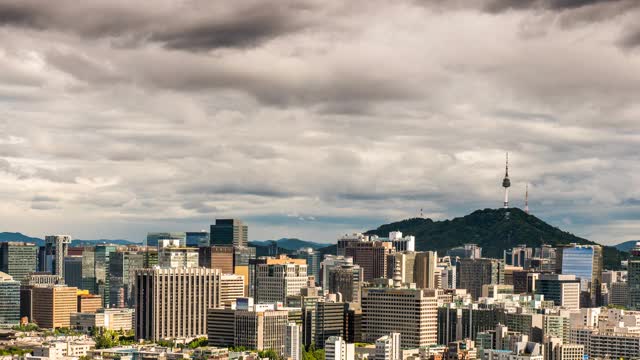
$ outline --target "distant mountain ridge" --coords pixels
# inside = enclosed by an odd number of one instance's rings
[[[619,251],[628,252],[632,249],[633,249],[636,243],[639,242],[640,242],[640,240],[631,240],[618,244],[619,245],[615,245],[615,248],[619,250]]]
[[[278,247],[289,250],[298,250],[304,248],[310,248],[317,249],[328,246],[330,244],[323,244],[310,241],[303,240],[295,238],[282,238],[278,240],[253,240],[248,243],[252,246],[271,246],[271,242],[275,241]]]
[[[392,231],[401,231],[405,235],[412,235],[416,237],[416,250],[435,250],[443,254],[449,249],[469,243],[475,243],[483,248],[483,256],[498,258],[502,258],[504,250],[512,248],[522,244],[532,247],[548,244],[554,246],[571,243],[586,244],[595,244],[597,243],[579,237],[548,224],[542,220],[517,208],[508,209],[491,209],[477,210],[465,216],[443,221],[434,221],[430,219],[414,218],[383,225],[376,229],[367,231],[366,234],[386,237]],[[603,246],[604,265],[607,269],[619,269],[621,260],[625,259],[629,256],[614,247]],[[505,214],[508,210],[509,216]]]
[[[32,243],[38,246],[44,246],[45,243],[43,239],[28,236],[18,232],[0,232],[0,242],[19,242]],[[83,246],[101,244],[105,244],[126,245],[135,244],[137,243],[128,240],[120,239],[101,239],[91,240],[77,239],[73,239],[71,246],[75,247],[79,246]]]

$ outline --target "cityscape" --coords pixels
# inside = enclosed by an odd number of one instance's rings
[[[0,360],[640,360],[640,0],[0,0]]]

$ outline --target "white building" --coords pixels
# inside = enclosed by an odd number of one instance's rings
[[[285,343],[285,350],[284,355],[287,359],[296,360],[302,360],[302,327],[292,322],[287,325]]]
[[[76,357],[86,356],[91,349],[95,347],[95,342],[92,340],[84,340],[80,341],[53,341],[34,348],[32,353],[33,357],[38,358],[50,359],[51,360],[64,359],[70,357]],[[25,357],[28,359],[31,357]]]
[[[375,345],[375,351],[374,360],[402,360],[401,354],[400,341],[401,333],[391,333],[388,335],[386,335],[376,340]]]
[[[325,360],[354,360],[355,352],[355,345],[346,343],[342,337],[336,336],[331,336],[326,340],[325,345]]]
[[[79,330],[88,332],[94,329],[101,329],[121,331],[129,331],[133,329],[134,310],[126,308],[112,308],[108,309],[100,309],[95,313],[71,313],[71,327],[75,328]]]
[[[280,259],[275,259],[265,264],[258,264],[256,268],[256,286],[255,290],[257,303],[268,303],[285,302],[287,296],[300,294],[300,289],[306,287],[308,281],[306,260],[300,259],[293,259],[284,258]]]
[[[403,251],[414,252],[415,250],[415,236],[403,236],[402,232],[399,231],[389,232],[389,239],[392,243],[397,252],[405,252]]]
[[[245,280],[243,275],[231,274],[222,274],[220,277],[220,304],[225,305],[229,305],[234,302],[238,298],[245,297],[245,287],[244,282]]]
[[[176,239],[161,239],[158,243],[158,266],[162,268],[185,268],[197,267],[199,266],[198,249],[188,247],[180,246],[180,240]]]

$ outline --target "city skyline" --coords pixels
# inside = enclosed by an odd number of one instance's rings
[[[121,238],[141,242],[149,231],[195,231],[208,228],[216,218],[241,218],[250,226],[250,241],[287,237],[329,243],[341,235],[420,215],[439,220],[463,216],[477,209],[503,206],[504,153],[509,152],[509,205],[523,208],[528,185],[530,213],[578,236],[609,245],[640,238],[640,162],[634,151],[640,137],[639,109],[635,97],[640,91],[640,33],[634,21],[640,14],[640,4],[633,1],[507,1],[503,0],[364,2],[305,1],[270,4],[248,1],[230,3],[196,2],[198,6],[183,6],[168,0],[149,6],[126,2],[58,2],[54,5],[29,0],[0,2],[0,118],[0,157],[1,231],[14,231],[43,238],[45,234],[62,233],[78,238]]]

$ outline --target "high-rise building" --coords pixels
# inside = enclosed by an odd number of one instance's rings
[[[391,241],[394,248],[396,252],[415,252],[415,236],[403,236],[402,232],[399,231],[389,232],[389,241]]]
[[[387,258],[393,251],[393,247],[391,242],[373,241],[360,241],[358,242],[349,242],[345,249],[345,256],[352,257],[353,259],[353,263],[358,265],[363,269],[364,281],[371,281],[378,278],[384,278],[387,274]]]
[[[44,260],[45,262],[44,271],[48,271],[55,275],[59,275],[64,276],[64,257],[67,256],[68,248],[72,240],[69,235],[49,235],[45,237],[45,251]]]
[[[316,283],[320,284],[320,272],[321,254],[317,251],[312,248],[304,248],[298,250],[296,254],[296,258],[306,259],[308,275],[314,277]]]
[[[148,247],[157,247],[161,239],[162,240],[178,240],[182,247],[186,246],[186,238],[187,236],[185,232],[151,232],[147,234],[146,243],[145,245]]]
[[[458,266],[459,270],[459,288],[467,290],[474,300],[478,299],[482,294],[482,286],[490,284],[504,284],[504,263],[498,260],[485,258],[467,259],[461,259]]]
[[[70,319],[71,313],[77,312],[77,288],[64,285],[51,285],[47,286],[37,286],[32,289],[32,319],[39,327],[48,329],[57,328],[66,328],[70,327]]]
[[[245,289],[244,282],[245,284],[244,276],[240,275],[232,274],[222,274],[220,277],[220,305],[230,305],[234,302],[239,298],[245,297]]]
[[[208,345],[218,347],[229,347],[234,346],[235,316],[235,310],[230,307],[218,307],[216,308],[211,308],[207,310],[207,329]]]
[[[259,350],[272,349],[280,355],[284,352],[286,334],[288,322],[288,311],[284,310],[277,310],[270,308],[262,308],[258,305],[253,308],[246,309],[237,309],[235,312],[235,346],[243,346],[247,348]]]
[[[425,252],[420,252],[416,254],[415,267],[415,283],[418,288],[436,289],[436,272],[438,259],[436,251],[427,251]]]
[[[327,254],[324,258],[320,265],[321,268],[320,273],[320,282],[323,290],[328,290],[329,282],[328,283],[329,275],[329,271],[335,267],[339,267],[343,265],[353,265],[353,259],[349,257],[338,256],[331,254]]]
[[[552,300],[556,306],[560,306],[567,309],[580,309],[580,281],[573,275],[541,274],[536,282],[536,293],[544,295],[544,300]]]
[[[256,278],[255,289],[256,303],[273,303],[280,302],[284,303],[288,295],[296,295],[300,293],[300,289],[306,286],[308,278],[306,261],[303,259],[292,259],[285,256],[280,256],[275,259],[267,259],[265,264],[260,264],[256,265]]]
[[[404,284],[408,284],[416,282],[416,276],[415,272],[416,266],[416,258],[418,253],[414,252],[397,252],[389,255],[387,262],[387,273],[386,277],[389,279],[393,278],[396,266],[399,266],[403,285]]]
[[[375,347],[374,360],[402,360],[400,343],[401,335],[400,333],[391,333],[388,335],[382,336],[375,341]]]
[[[0,244],[0,271],[5,273],[13,277],[13,279],[19,282],[25,279],[29,273],[35,272],[37,267],[37,251],[38,249],[36,245],[22,242],[4,242]]]
[[[301,338],[302,334],[302,330],[301,326],[295,323],[291,322],[286,326],[286,332],[284,352],[284,357],[288,359],[295,360],[302,360],[302,343]]]
[[[609,305],[613,305],[626,307],[630,305],[629,286],[628,282],[615,282],[611,284],[609,292]]]
[[[95,270],[96,286],[95,293],[101,296],[105,307],[110,303],[110,284],[111,278],[109,272],[110,259],[113,253],[115,253],[117,248],[115,245],[95,245],[95,259],[94,266]]]
[[[82,272],[83,260],[82,256],[74,255],[69,255],[64,258],[64,282],[69,286],[80,288],[82,288]]]
[[[330,269],[328,273],[328,288],[329,292],[335,294],[340,293],[344,302],[360,302],[360,294],[363,282],[363,272],[361,267],[357,265],[349,264],[347,265],[335,266]]]
[[[177,338],[191,338],[201,336],[206,336],[207,309],[219,306],[220,274],[217,269],[193,268],[160,268],[135,270],[135,294],[136,338],[156,341],[160,339]]]
[[[347,234],[337,239],[337,256],[342,257],[346,256],[346,248],[354,243],[361,242],[365,242],[369,241],[369,237],[361,233],[355,233],[351,235]]]
[[[82,285],[80,288],[85,290],[89,290],[90,293],[97,293],[96,272],[95,266],[96,254],[95,247],[85,247],[83,251],[82,258],[82,271],[81,275],[82,279]]]
[[[186,246],[191,247],[209,247],[209,233],[205,231],[199,231],[197,232],[186,232],[185,234],[186,242]]]
[[[414,348],[437,344],[438,323],[437,308],[437,297],[434,290],[405,288],[364,288],[362,296],[362,336],[364,341],[373,342],[377,339],[392,332],[398,332],[402,334],[401,341],[402,348]]]
[[[628,261],[628,283],[629,305],[630,308],[636,310],[640,310],[640,242],[637,242],[634,247],[630,252],[630,257]]]
[[[216,219],[215,224],[210,226],[210,245],[232,245],[236,247],[244,247],[248,246],[248,226],[238,219]]]
[[[158,266],[165,268],[199,267],[198,248],[181,246],[177,240],[166,240],[159,240],[158,249]]]
[[[344,336],[344,322],[345,304],[341,302],[321,301],[316,303],[314,314],[309,320],[313,321],[313,323],[305,322],[305,328],[313,328],[313,343],[319,348],[324,348],[326,339],[332,336]]]
[[[457,257],[461,258],[474,259],[478,259],[482,258],[482,248],[476,244],[469,243],[471,244],[465,244],[464,246],[460,247],[453,248],[447,251],[447,256],[453,258]]]
[[[581,304],[582,307],[595,307],[601,305],[601,287],[602,281],[603,259],[602,247],[598,245],[579,245],[574,243],[569,245],[557,248],[556,253],[556,273],[575,275],[581,282],[582,299]]]
[[[326,339],[325,352],[325,360],[354,360],[355,356],[355,345],[352,343],[347,343],[342,337],[338,336],[333,336]]]
[[[214,269],[219,269],[224,274],[234,274],[234,246],[207,246],[198,248],[198,254],[199,266],[202,267]]]
[[[110,284],[110,307],[131,307],[134,305],[133,298],[134,270],[144,268],[144,254],[139,252],[131,251],[117,251],[111,255],[109,264]]]
[[[20,321],[20,282],[14,280],[12,276],[2,272],[0,272],[0,325],[18,325]]]
[[[77,302],[77,312],[88,313],[95,313],[100,309],[104,308],[102,304],[102,298],[98,295],[90,294],[85,290],[83,291],[78,291]]]

